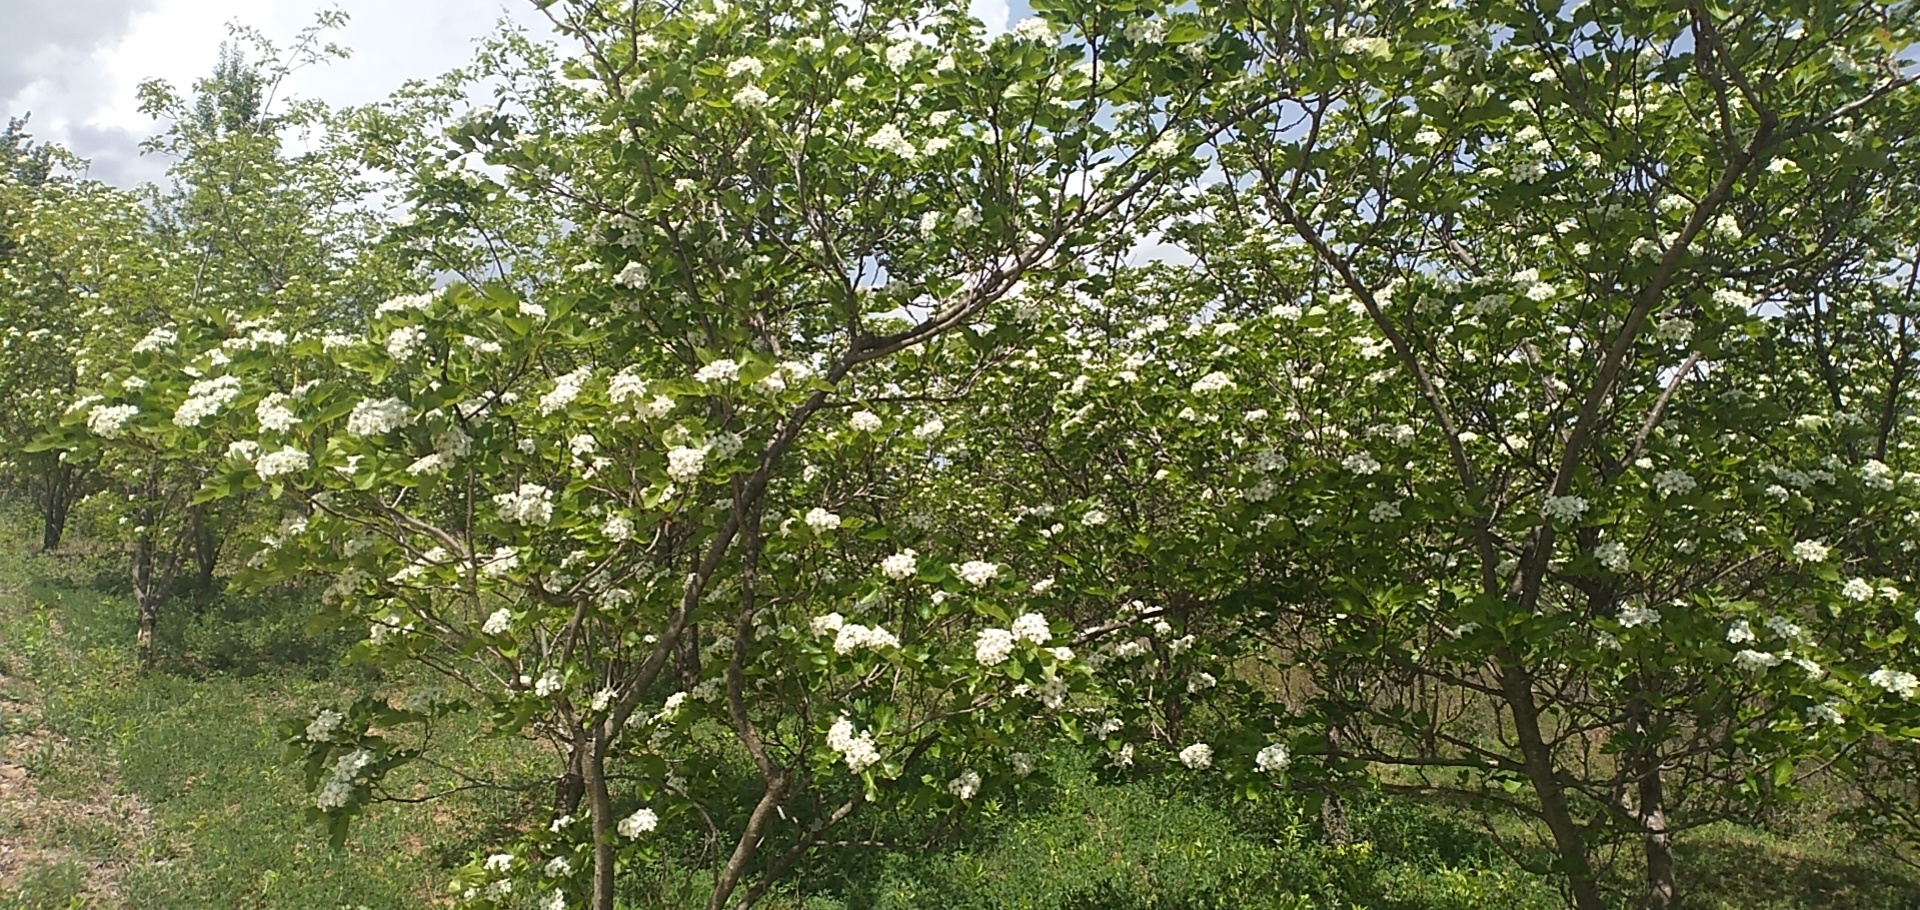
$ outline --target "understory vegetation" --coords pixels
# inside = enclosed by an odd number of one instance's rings
[[[280,718],[386,686],[380,672],[342,665],[346,639],[306,629],[312,614],[302,591],[217,596],[162,635],[159,671],[142,675],[132,654],[133,626],[118,554],[94,541],[76,540],[61,555],[37,555],[18,513],[7,518],[0,578],[0,775],[0,907],[6,910],[196,910],[219,905],[272,910],[407,910],[446,903],[455,868],[546,798],[544,793],[468,791],[423,808],[391,805],[368,816],[340,849],[332,848],[299,814],[310,797],[271,731]],[[880,819],[822,855],[767,905],[795,910],[1309,910],[1546,910],[1564,905],[1540,855],[1512,857],[1479,815],[1374,792],[1355,797],[1346,808],[1351,841],[1330,846],[1317,809],[1275,798],[1249,806],[1179,779],[1117,780],[1102,776],[1083,754],[1062,753],[1046,797],[997,803],[956,829],[934,830],[909,818]],[[1681,853],[1683,868],[1701,887],[1684,905],[1701,910],[1905,910],[1920,908],[1920,874],[1856,842],[1816,798],[1759,825],[1719,825]],[[545,783],[528,758],[473,737],[501,777]],[[704,899],[689,898],[663,906],[697,908]]]

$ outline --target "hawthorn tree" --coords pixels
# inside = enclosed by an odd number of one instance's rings
[[[977,338],[987,313],[1019,282],[1076,270],[1079,253],[1114,245],[1140,196],[1191,141],[1165,123],[1207,105],[1217,55],[1186,13],[1157,11],[1192,36],[1168,43],[1113,39],[1126,16],[1108,12],[1069,29],[1035,18],[991,39],[959,4],[691,4],[684,7],[582,3],[549,7],[584,53],[560,65],[569,83],[521,58],[498,107],[473,113],[446,130],[448,157],[473,156],[457,187],[433,178],[408,189],[417,227],[486,232],[470,214],[542,212],[543,203],[475,209],[475,202],[554,200],[570,230],[494,261],[497,283],[391,298],[357,325],[284,327],[270,309],[177,311],[171,342],[137,352],[125,369],[147,383],[74,415],[74,431],[113,412],[120,444],[221,459],[203,496],[262,497],[283,509],[280,529],[249,561],[264,572],[331,575],[329,601],[371,627],[365,655],[434,668],[451,686],[399,703],[371,700],[319,713],[289,731],[318,789],[315,809],[340,831],[396,767],[430,755],[431,720],[449,710],[484,708],[498,731],[553,740],[562,807],[514,848],[476,862],[460,879],[476,906],[502,905],[530,884],[546,906],[614,906],[618,868],[657,855],[656,826],[697,825],[715,848],[703,884],[711,908],[754,904],[833,827],[878,799],[949,810],[1032,767],[1004,754],[1010,729],[1075,727],[1063,706],[1088,677],[1047,617],[1023,604],[1033,585],[935,530],[888,525],[868,508],[856,476],[876,459],[909,471],[928,462],[911,435],[896,443],[876,407],[893,392],[868,378],[957,337]],[[737,813],[715,791],[712,730],[752,762],[760,795]],[[523,263],[564,262],[558,274]]]

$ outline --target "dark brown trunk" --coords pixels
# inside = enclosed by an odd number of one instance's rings
[[[216,572],[222,543],[212,521],[204,511],[198,510],[193,513],[191,530],[196,573],[193,590],[196,603],[203,605],[210,601],[215,591]]]
[[[56,460],[46,473],[44,489],[41,502],[42,522],[41,551],[51,552],[57,549],[63,537],[73,498],[73,473],[71,465],[62,460]]]
[[[1552,752],[1542,733],[1530,677],[1520,665],[1517,656],[1504,651],[1498,655],[1502,695],[1513,719],[1526,773],[1540,803],[1541,814],[1552,836],[1576,910],[1606,910],[1580,830],[1571,813],[1564,789],[1556,776]]]

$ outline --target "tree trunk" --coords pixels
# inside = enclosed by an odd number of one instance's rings
[[[63,460],[56,459],[46,472],[45,485],[41,499],[42,522],[41,551],[52,552],[58,547],[62,539],[72,503],[74,481],[72,466]]]
[[[701,659],[700,650],[701,642],[697,623],[690,622],[679,644],[676,654],[676,669],[680,679],[680,689],[691,690],[701,681]]]
[[[137,612],[136,647],[139,664],[142,671],[152,670],[155,662],[154,633],[158,616],[165,597],[165,589],[156,573],[154,545],[150,535],[142,534],[135,544],[132,574],[132,583]]]
[[[1672,837],[1664,807],[1664,790],[1657,759],[1641,772],[1638,784],[1639,806],[1639,820],[1643,830],[1643,843],[1647,869],[1645,910],[1673,910],[1677,905],[1677,889],[1672,846]]]
[[[556,782],[554,809],[554,816],[572,816],[578,811],[586,790],[583,758],[584,752],[576,744],[572,747],[568,757],[567,770]]]
[[[1629,678],[1628,683],[1636,693],[1626,706],[1631,738],[1624,743],[1623,756],[1635,785],[1635,793],[1626,807],[1641,828],[1646,871],[1646,889],[1642,904],[1644,910],[1672,910],[1678,902],[1671,833],[1666,812],[1661,756],[1654,741],[1651,703],[1655,695],[1648,690],[1641,674]]]
[[[213,523],[203,509],[196,509],[192,515],[191,529],[196,572],[194,589],[195,603],[203,605],[211,600],[214,590],[221,541]]]
[[[599,733],[595,732],[576,745],[576,752],[585,752],[583,764],[594,844],[592,910],[615,910],[614,893],[616,866],[615,822],[612,816],[613,809],[605,775],[605,753],[608,743]]]
[[[1321,817],[1325,842],[1332,847],[1347,847],[1353,838],[1343,803],[1336,788],[1329,787],[1321,804]],[[1338,727],[1329,727],[1327,734],[1329,745],[1327,763],[1331,765],[1339,761],[1340,736]]]
[[[1556,775],[1553,755],[1542,734],[1530,676],[1521,668],[1517,656],[1504,650],[1496,656],[1500,663],[1499,679],[1503,696],[1513,719],[1526,773],[1540,803],[1541,814],[1553,838],[1563,871],[1568,875],[1570,893],[1576,910],[1606,910],[1580,830],[1572,816],[1565,792]]]

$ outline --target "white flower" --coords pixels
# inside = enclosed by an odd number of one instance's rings
[[[1751,671],[1758,671],[1778,665],[1782,662],[1782,658],[1775,654],[1750,649],[1746,649],[1737,653],[1734,658],[1734,664],[1739,668]]]
[[[1091,527],[1096,527],[1106,524],[1109,518],[1103,510],[1096,508],[1088,510],[1081,518],[1081,522],[1084,526]]]
[[[1075,655],[1074,651],[1069,647],[1063,646],[1060,646],[1048,649],[1048,653],[1057,661],[1062,662],[1070,662],[1074,659]]]
[[[1690,320],[1679,317],[1669,317],[1661,320],[1656,324],[1652,333],[1653,337],[1660,342],[1674,344],[1684,344],[1689,341],[1694,331],[1694,325]]]
[[[1596,546],[1593,552],[1596,559],[1609,571],[1619,573],[1627,571],[1630,565],[1630,556],[1625,545],[1615,541],[1607,541]]]
[[[543,897],[538,906],[538,910],[566,910],[566,895],[563,889],[556,888]],[[548,877],[553,878],[563,877],[571,871],[564,857],[556,857],[547,867]],[[556,863],[561,864],[560,871],[556,875],[555,868]]]
[[[739,366],[735,360],[722,358],[713,360],[700,368],[693,377],[696,381],[706,384],[710,384],[733,381],[738,378]]]
[[[176,410],[172,420],[178,427],[197,427],[205,418],[216,414],[240,395],[240,381],[234,376],[222,376],[198,381],[189,386],[188,397]]]
[[[1814,725],[1823,723],[1836,726],[1844,724],[1844,717],[1838,709],[1838,701],[1830,700],[1822,704],[1810,706],[1805,713],[1807,725]]]
[[[882,422],[879,416],[870,411],[862,410],[851,415],[849,422],[850,427],[857,432],[870,433],[877,431],[882,428]]]
[[[611,541],[622,542],[629,540],[633,536],[635,529],[633,522],[625,516],[615,514],[608,517],[603,524],[601,530],[603,535]]]
[[[1187,692],[1192,695],[1214,688],[1218,683],[1217,679],[1211,674],[1203,671],[1196,673],[1188,679]]]
[[[897,637],[880,626],[869,627],[852,623],[844,623],[839,627],[834,644],[835,652],[841,655],[847,655],[858,649],[879,650],[886,648],[900,648],[900,643]]]
[[[771,96],[764,90],[755,84],[747,84],[736,90],[731,96],[734,104],[738,107],[751,110],[757,110],[765,107],[772,101]]]
[[[315,806],[325,812],[345,807],[353,795],[360,772],[375,759],[369,750],[363,748],[339,757],[329,778],[315,798]]]
[[[1548,497],[1543,504],[1542,511],[1545,516],[1554,520],[1577,521],[1587,511],[1589,504],[1583,497],[1572,495]]]
[[[844,626],[844,617],[836,611],[822,616],[815,617],[810,620],[810,630],[816,635],[835,634]]]
[[[1620,609],[1617,618],[1623,628],[1632,628],[1644,625],[1653,625],[1658,623],[1661,617],[1657,609],[1647,605],[1635,604],[1629,604]]]
[[[839,528],[841,524],[841,517],[820,507],[815,507],[805,514],[804,521],[815,533],[822,533]]]
[[[1030,612],[1017,617],[1011,625],[1011,633],[1015,638],[1031,642],[1037,645],[1044,645],[1049,641],[1051,634],[1047,619],[1039,612]]]
[[[284,446],[282,450],[261,455],[255,463],[255,470],[262,479],[269,479],[304,470],[310,466],[310,457],[304,451]]]
[[[509,871],[514,858],[512,854],[501,853],[488,856],[482,864],[485,871],[500,873]]]
[[[1677,469],[1670,469],[1656,474],[1652,480],[1654,486],[1657,492],[1662,495],[1684,494],[1692,491],[1697,487],[1697,483],[1687,472]]]
[[[983,587],[998,576],[1001,567],[995,563],[977,560],[972,560],[955,567],[955,571],[964,580],[975,587]]]
[[[1191,384],[1190,391],[1196,395],[1220,391],[1232,387],[1235,383],[1230,375],[1221,371],[1210,372]]]
[[[1058,37],[1051,24],[1037,17],[1028,17],[1021,20],[1015,25],[1010,34],[1014,39],[1051,45],[1057,43]]]
[[[162,326],[153,328],[138,342],[131,349],[131,353],[139,354],[157,351],[173,346],[178,340],[177,333],[170,328]]]
[[[1380,470],[1381,464],[1368,453],[1360,452],[1346,457],[1341,464],[1348,470],[1359,475],[1372,475]]]
[[[913,430],[913,436],[917,439],[925,440],[937,436],[945,430],[945,424],[938,416],[927,419]]]
[[[688,483],[698,479],[708,451],[707,447],[692,448],[684,446],[679,446],[667,451],[667,475],[676,482]]]
[[[1006,661],[1012,652],[1016,638],[1012,631],[996,628],[986,628],[978,633],[975,646],[975,659],[982,667],[994,667]]]
[[[512,616],[510,611],[504,607],[492,613],[483,624],[482,633],[489,635],[501,635],[508,631]]]
[[[301,422],[286,405],[291,398],[283,393],[274,392],[263,398],[256,407],[256,418],[265,432],[286,432]]]
[[[1213,751],[1210,745],[1203,743],[1196,743],[1183,749],[1178,753],[1178,757],[1182,764],[1192,770],[1206,770],[1212,766]]]
[[[648,808],[641,808],[618,823],[616,832],[623,837],[631,839],[636,839],[642,835],[656,830],[658,826],[658,816],[654,811]]]
[[[411,423],[413,419],[406,405],[395,397],[379,400],[366,399],[356,404],[349,415],[345,430],[349,435],[362,437],[382,435]]]
[[[1920,690],[1920,678],[1910,672],[1881,668],[1868,675],[1868,682],[1907,701],[1913,699]]]
[[[139,410],[137,406],[129,404],[103,406],[96,405],[88,412],[87,425],[89,431],[103,438],[114,439],[120,437],[128,423]]]
[[[386,350],[394,360],[402,362],[408,361],[425,341],[426,333],[424,329],[416,326],[404,326],[391,331],[385,342]]]
[[[556,379],[554,388],[543,396],[539,402],[540,413],[544,416],[553,414],[563,410],[573,402],[581,392],[585,382],[591,375],[593,367],[583,366]]]
[[[1287,769],[1290,764],[1290,752],[1285,744],[1274,743],[1263,748],[1255,755],[1255,766],[1257,770],[1269,774],[1281,772]]]
[[[866,145],[877,150],[890,153],[902,158],[913,159],[917,153],[915,148],[894,124],[889,123],[881,126],[864,140]]]
[[[522,484],[516,491],[494,495],[493,501],[499,509],[501,520],[515,524],[543,526],[550,522],[553,512],[553,495],[551,490],[538,484]]]
[[[1369,519],[1376,523],[1380,523],[1400,518],[1402,514],[1399,501],[1382,501],[1373,505],[1369,511]]]
[[[305,738],[314,742],[330,742],[345,718],[344,713],[331,709],[325,709],[320,711],[305,729]]]
[[[534,684],[534,689],[536,696],[544,698],[552,695],[561,690],[564,684],[563,678],[557,668],[548,668]]]
[[[642,287],[649,279],[649,269],[642,263],[636,261],[627,263],[613,278],[613,284],[619,287],[634,289]]]
[[[1862,578],[1855,577],[1846,582],[1842,590],[1842,595],[1851,600],[1858,602],[1864,602],[1872,598],[1874,593],[1873,586]]]
[[[901,581],[913,577],[917,572],[917,553],[912,549],[907,549],[881,560],[880,568],[883,575],[894,581]]]
[[[1033,755],[1022,752],[1017,752],[1009,755],[1009,761],[1013,774],[1018,777],[1027,777],[1037,768],[1037,761]]]
[[[1744,644],[1754,642],[1757,638],[1748,621],[1741,618],[1730,625],[1726,635],[1726,641],[1730,644]]]
[[[445,467],[445,457],[436,452],[417,459],[406,468],[407,474],[416,476],[441,472]]]
[[[978,793],[982,781],[981,776],[974,770],[965,770],[957,777],[950,781],[948,786],[949,792],[962,801],[969,800]]]
[[[875,746],[871,731],[861,731],[856,735],[852,721],[843,713],[833,724],[827,736],[827,745],[835,752],[841,754],[850,771],[857,774],[880,761],[880,757]]]
[[[1830,548],[1826,545],[1817,541],[1807,540],[1797,542],[1792,548],[1792,555],[1796,560],[1804,562],[1824,562],[1830,554]]]

